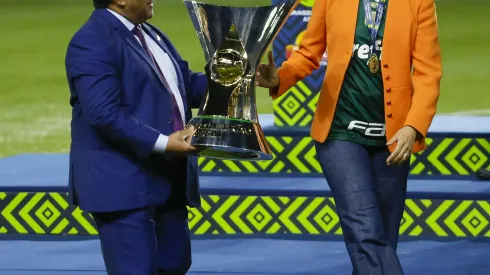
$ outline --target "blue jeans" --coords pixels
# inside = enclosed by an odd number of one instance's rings
[[[409,162],[396,166],[387,166],[386,161],[390,153],[386,147],[368,147],[345,141],[333,140],[327,140],[325,143],[315,143],[318,158],[325,177],[333,194],[343,233],[345,244],[353,266],[353,275],[398,275],[403,274],[402,268],[396,253],[400,225],[404,210],[409,169]]]

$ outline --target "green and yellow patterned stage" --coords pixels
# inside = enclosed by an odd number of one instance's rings
[[[412,156],[410,173],[413,178],[436,178],[473,179],[475,171],[482,168],[490,167],[490,129],[484,129],[483,125],[490,125],[490,118],[484,117],[470,117],[436,116],[427,141],[429,147],[424,151]],[[273,125],[273,120],[278,116],[261,115],[261,122],[274,155],[274,160],[265,162],[250,162],[224,161],[208,159],[200,159],[200,167],[203,174],[231,174],[242,173],[267,174],[295,176],[321,176],[321,169],[317,160],[313,141],[309,136],[309,127],[279,127]]]
[[[411,175],[417,177],[438,177],[456,176],[460,178],[472,177],[475,171],[481,168],[489,166],[490,144],[488,138],[465,135],[447,137],[437,136],[428,139],[428,149],[413,156],[411,160]],[[208,159],[200,159],[201,171],[205,173],[259,173],[292,174],[321,176],[321,169],[316,157],[314,145],[310,137],[292,136],[268,136],[267,139],[275,156],[274,160],[267,162],[249,162],[223,161]]]
[[[338,236],[342,234],[338,217],[335,211],[335,202],[323,188],[316,190],[300,190],[296,195],[294,190],[279,189],[266,191],[261,194],[256,190],[237,189],[232,192],[225,187],[228,184],[249,184],[250,178],[235,178],[204,177],[204,182],[211,181],[223,185],[222,190],[204,188],[204,192],[213,194],[202,195],[202,209],[191,209],[189,225],[194,235],[202,237],[242,237],[247,236],[273,238],[289,238],[300,239],[316,237]],[[461,182],[460,185],[467,185],[473,192],[463,192],[456,194],[445,194],[441,192],[438,198],[432,193],[422,191],[412,198],[406,200],[406,207],[399,235],[410,238],[435,239],[490,238],[490,194],[483,195],[484,189],[469,182]],[[0,222],[0,234],[11,236],[22,234],[49,235],[97,235],[91,216],[67,204],[67,193],[39,191],[35,192],[12,192],[0,192],[1,217]],[[321,179],[307,179],[317,185],[325,185]],[[277,184],[273,184],[280,188],[279,182],[287,182],[288,178],[276,178]],[[270,184],[270,180],[262,179],[261,183],[265,185]],[[410,182],[413,184],[424,185],[424,182]],[[475,194],[475,199],[470,198]],[[413,191],[412,195],[418,191]]]
[[[327,183],[321,174],[312,143],[304,129],[282,128],[272,126],[270,117],[261,116],[261,122],[276,157],[271,162],[238,162],[201,159],[200,164],[201,170],[202,208],[190,210],[189,225],[195,237],[204,238],[255,237],[266,238],[283,238],[302,239],[339,237],[342,233],[332,197]],[[470,119],[445,117],[438,117],[431,129],[429,146],[427,150],[413,157],[405,211],[400,233],[403,238],[444,240],[461,239],[490,239],[490,182],[477,180],[474,175],[475,170],[490,166],[490,133],[478,132],[471,127],[488,119],[475,117]],[[7,238],[11,237],[57,235],[89,236],[97,234],[92,218],[86,213],[67,204],[67,170],[68,156],[64,154],[34,154],[17,156],[0,159],[0,235]],[[464,131],[453,128],[454,121],[466,126]]]

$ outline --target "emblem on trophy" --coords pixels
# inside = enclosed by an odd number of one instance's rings
[[[191,145],[197,148],[198,154],[203,157],[233,160],[271,160],[273,156],[260,125],[256,105],[255,84],[255,74],[262,57],[275,36],[298,3],[298,0],[287,0],[277,5],[256,7],[233,7],[207,4],[190,0],[184,0],[203,50],[206,62],[205,71],[208,78],[208,87],[197,115],[189,121],[188,126],[194,126],[196,131],[191,140]]]

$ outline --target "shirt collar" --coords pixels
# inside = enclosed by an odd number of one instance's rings
[[[129,31],[132,31],[134,28],[136,26],[127,19],[121,15],[114,11],[109,9],[106,9],[110,12],[117,18],[127,27]]]

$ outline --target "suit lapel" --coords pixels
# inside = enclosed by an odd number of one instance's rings
[[[123,40],[131,46],[148,64],[152,69],[156,75],[160,80],[163,84],[163,81],[160,76],[160,73],[151,59],[137,39],[126,27],[122,27],[124,28],[119,28],[119,32],[121,35]]]
[[[186,90],[185,89],[185,85],[183,79],[182,73],[179,65],[175,59],[170,52],[168,48],[165,44],[162,38],[149,27],[145,24],[143,24],[142,27],[145,32],[153,39],[162,50],[166,53],[173,64],[175,69],[178,80],[179,93],[184,97],[183,103],[186,110],[187,108],[187,104],[184,96],[186,96],[181,92]]]
[[[127,27],[117,18],[113,15],[106,9],[96,9],[91,16],[102,18],[108,22],[119,34],[123,40],[133,48],[138,54],[142,58],[146,61],[153,71],[163,84],[163,80],[160,77],[158,70],[138,40],[131,31],[129,31]]]
[[[396,0],[388,0],[387,11],[384,30],[383,41],[382,46],[383,44],[383,56],[387,56],[386,52],[390,50],[392,47],[391,42],[392,44],[392,38],[397,36],[396,35],[397,29],[396,27],[399,22],[397,22],[397,17],[396,19],[398,1]]]
[[[346,44],[345,43],[345,48],[352,52],[352,46],[354,43],[356,26],[359,9],[359,1],[363,0],[347,0],[341,2],[343,6],[340,10],[343,11],[341,16],[342,24],[340,24],[344,26],[344,32],[349,34],[349,40],[344,40]]]
[[[145,24],[143,24],[142,27],[145,32],[155,41],[164,52],[168,54],[169,50],[165,44],[163,43],[162,38],[158,35],[150,28]]]
[[[151,37],[164,52],[167,53],[175,68],[177,74],[179,85],[179,86],[183,85],[183,80],[182,75],[179,69],[179,65],[175,59],[170,53],[169,49],[168,48],[165,44],[162,38],[149,27],[145,24],[143,24],[143,28],[147,34]]]
[[[114,30],[118,32],[122,39],[126,43],[137,52],[137,53],[152,69],[155,75],[157,76],[165,90],[167,90],[157,68],[135,36],[129,31],[127,27],[108,11],[104,9],[97,9],[93,12],[92,17],[96,17],[102,19],[111,25]],[[184,87],[183,77],[178,64],[171,54],[168,54],[170,52],[164,42],[162,37],[158,37],[156,33],[147,26],[146,22],[143,26],[144,31],[152,37],[162,49],[163,51],[167,53],[169,57],[174,64],[178,79],[179,91],[182,94],[182,90],[186,90],[181,87]],[[187,110],[187,103],[184,95],[182,95],[183,99],[184,108]],[[171,93],[171,91],[167,91],[167,92]]]

